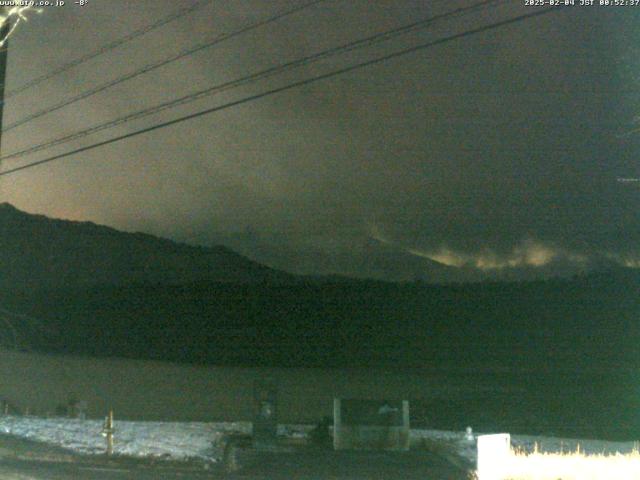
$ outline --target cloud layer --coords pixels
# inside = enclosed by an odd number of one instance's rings
[[[640,177],[640,135],[633,134],[640,109],[639,13],[634,10],[574,8],[451,43],[298,90],[279,95],[6,178],[0,186],[3,199],[27,211],[96,222],[201,243],[223,242],[246,248],[246,231],[272,248],[295,249],[310,248],[319,253],[317,271],[326,256],[355,254],[372,237],[405,253],[453,267],[494,271],[521,267],[542,269],[560,263],[577,267],[604,261],[638,268],[640,256],[640,183],[626,180]],[[454,4],[427,6],[421,1],[403,1],[391,6],[362,1],[333,2],[184,61],[6,134],[2,151],[9,152],[210,85],[423,17]],[[78,8],[48,9],[12,37],[8,82],[10,88],[47,71],[61,63],[167,14],[181,5],[159,0],[152,10],[124,0],[112,0]],[[263,18],[291,2],[256,2],[215,2],[197,14],[50,82],[40,90],[7,102],[5,124],[81,90],[253,19]],[[381,48],[351,54],[286,77],[202,102],[118,129],[120,133],[384,52],[442,36],[522,12],[522,7],[506,5],[476,16],[438,25]],[[298,270],[294,257],[282,266]]]

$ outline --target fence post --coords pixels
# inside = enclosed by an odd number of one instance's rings
[[[478,480],[503,480],[511,457],[510,438],[510,434],[494,434],[492,435],[482,435],[477,437],[477,474]]]
[[[114,432],[113,423],[113,411],[110,409],[109,414],[106,418],[105,416],[105,421],[102,433],[106,437],[107,447],[106,454],[110,457],[113,453],[113,436]]]

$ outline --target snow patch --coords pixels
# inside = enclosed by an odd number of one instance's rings
[[[136,422],[115,420],[114,454],[138,457],[152,457],[176,460],[197,459],[214,462],[222,456],[217,446],[219,438],[227,432],[251,434],[251,422],[182,423],[174,422]],[[79,420],[75,419],[5,416],[0,418],[0,432],[65,448],[83,454],[101,454],[105,452],[106,443],[102,434],[103,422],[98,420]],[[511,435],[512,445],[527,452],[533,452],[536,443],[540,452],[575,452],[579,445],[581,451],[588,454],[605,453],[630,453],[636,445],[632,442],[612,442],[596,440],[567,439],[541,436]],[[446,445],[451,451],[475,465],[477,458],[476,440],[469,438],[466,432],[414,429],[411,432],[411,445],[417,447],[425,440]],[[287,438],[305,439],[313,425],[279,425],[278,434]]]
[[[114,454],[138,457],[158,457],[177,460],[198,458],[212,461],[220,456],[215,445],[220,437],[227,432],[251,433],[251,426],[250,422],[196,423],[114,421]],[[0,431],[7,434],[55,445],[83,454],[103,454],[107,445],[102,434],[103,422],[96,420],[83,420],[59,418],[47,419],[32,417],[18,417],[9,416],[0,418]]]

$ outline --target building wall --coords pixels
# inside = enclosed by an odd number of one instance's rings
[[[88,405],[88,417],[102,417],[112,407],[118,419],[193,421],[230,421],[251,420],[253,412],[254,385],[257,380],[272,377],[278,386],[279,420],[283,423],[314,423],[333,412],[333,398],[412,399],[429,397],[442,390],[442,384],[436,389],[435,382],[424,375],[359,369],[313,369],[303,368],[289,369],[194,366],[160,362],[123,359],[101,359],[28,353],[0,350],[0,397],[23,411],[26,407],[37,414],[54,413],[57,406],[67,404],[70,399],[85,400]]]

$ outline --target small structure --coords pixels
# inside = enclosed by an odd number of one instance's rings
[[[261,452],[291,452],[292,448],[284,443],[282,438],[277,436],[278,426],[277,404],[278,388],[276,381],[270,377],[254,382],[254,416],[252,424],[252,434],[234,433],[225,434],[220,438],[219,443],[223,450],[223,462],[226,472],[231,473],[237,471],[244,465],[252,462],[252,457]]]
[[[474,442],[475,440],[475,438],[472,427],[470,426],[469,425],[466,429],[465,434],[465,440],[468,442]]]
[[[477,478],[480,480],[502,480],[507,469],[511,454],[510,434],[493,434],[491,435],[481,435],[477,437]]]
[[[277,403],[278,389],[275,380],[268,378],[260,380],[255,383],[254,400],[255,400],[253,428],[253,438],[254,446],[259,449],[268,449],[277,443],[277,424],[278,426]]]
[[[410,442],[409,404],[408,400],[390,402],[385,400],[341,399],[335,398],[334,403],[334,427],[333,444],[335,450],[354,449],[409,450]]]

